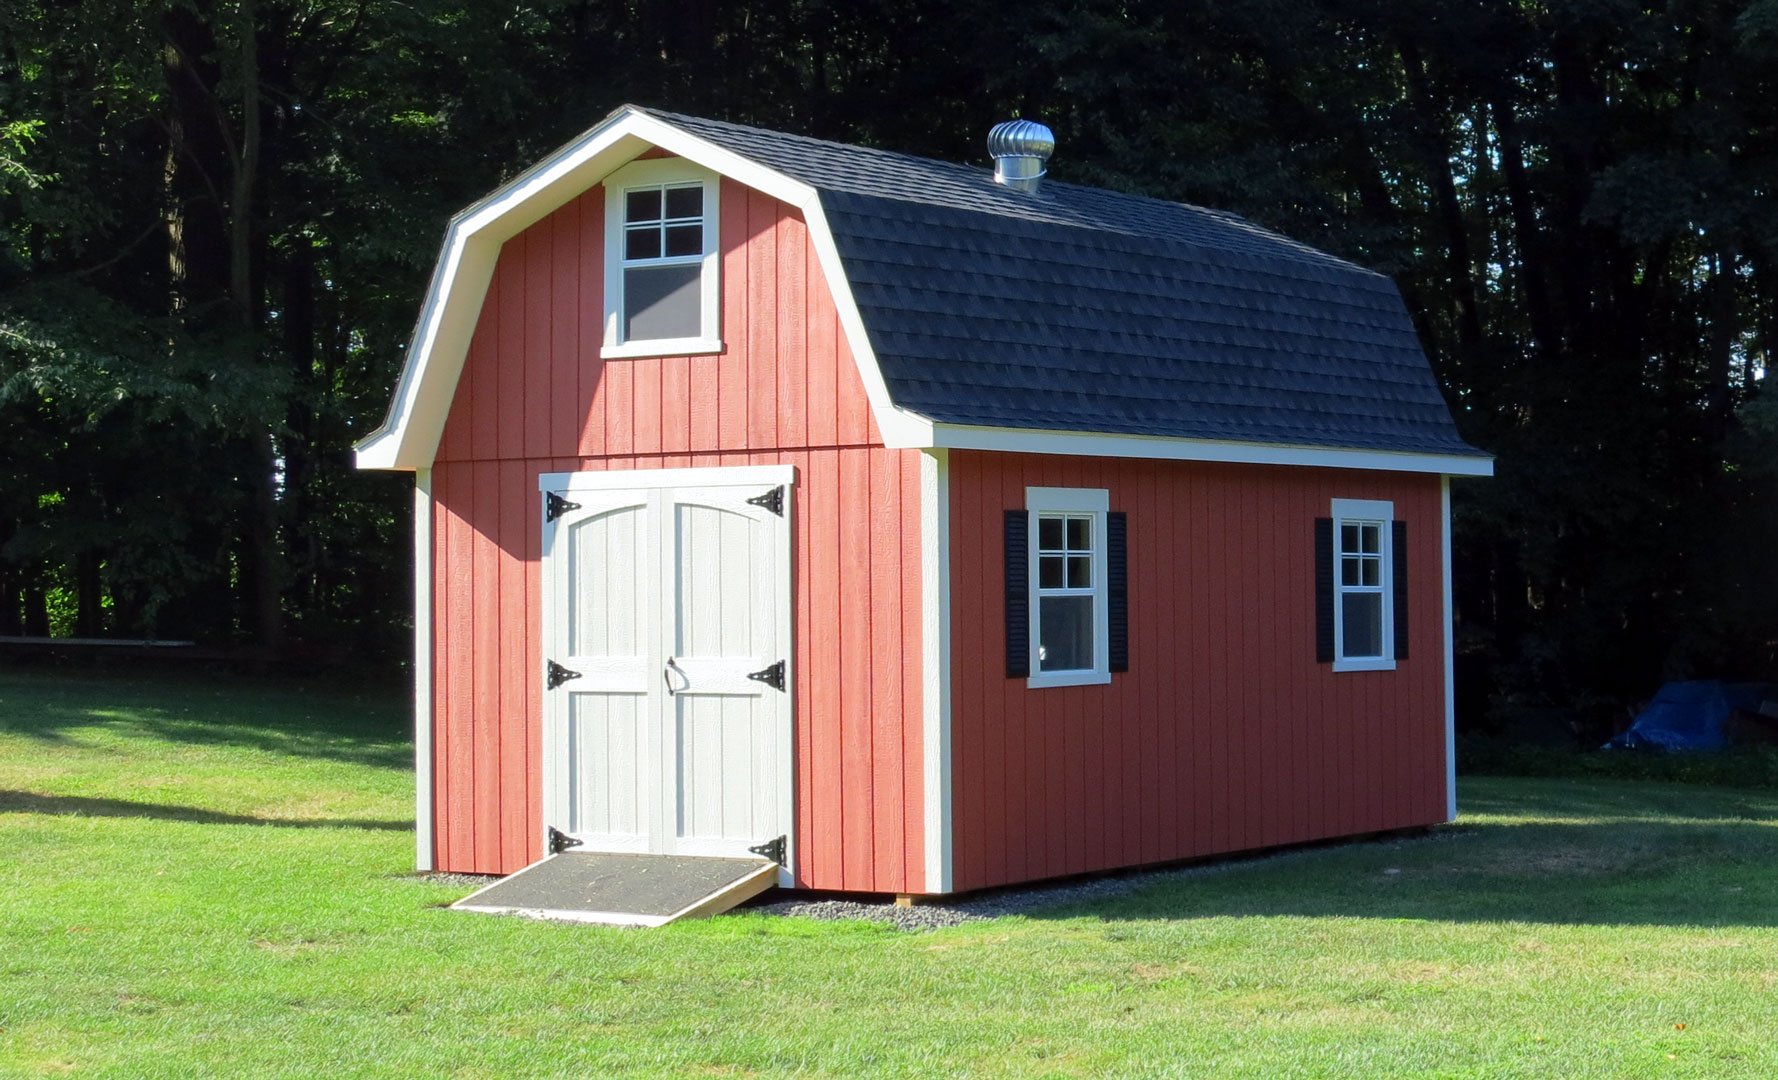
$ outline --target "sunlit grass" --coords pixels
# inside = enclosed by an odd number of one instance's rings
[[[210,683],[0,672],[0,1050],[0,1074],[144,1077],[711,1077],[1767,1077],[1778,1074],[1778,829],[1778,797],[1757,791],[1614,782],[1487,779],[1463,786],[1464,822],[1422,839],[1320,848],[1191,873],[1114,902],[921,934],[741,914],[657,931],[626,931],[467,915],[440,908],[467,890],[410,876],[412,792],[400,697],[238,681]]]

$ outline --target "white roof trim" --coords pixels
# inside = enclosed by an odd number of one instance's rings
[[[930,425],[892,406],[814,188],[638,110],[627,106],[456,216],[450,222],[385,423],[355,446],[358,468],[408,470],[430,468],[502,243],[595,185],[646,150],[658,147],[798,208],[805,217],[880,430],[902,441],[920,438]]]
[[[355,445],[358,468],[412,470],[431,467],[485,296],[503,243],[575,198],[648,149],[658,147],[801,210],[884,443],[891,448],[941,448],[1334,467],[1492,476],[1492,458],[1215,441],[1208,440],[939,424],[893,404],[869,340],[816,189],[632,107],[625,107],[454,217],[450,222],[385,424]]]
[[[1493,458],[1486,456],[1449,455],[1358,449],[1347,449],[1149,436],[966,426],[940,423],[931,425],[931,440],[926,446],[1027,453],[1325,467],[1431,473],[1444,475],[1492,476]]]

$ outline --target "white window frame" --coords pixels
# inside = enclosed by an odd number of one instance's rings
[[[1027,536],[1029,670],[1027,688],[1040,688],[1106,684],[1110,682],[1106,527],[1109,510],[1109,489],[1026,487],[1026,510],[1029,516]],[[1044,514],[1092,515],[1093,662],[1091,669],[1044,672],[1040,664],[1042,591],[1039,587],[1039,520]]]
[[[1332,526],[1334,657],[1332,668],[1334,672],[1392,670],[1396,668],[1393,619],[1394,603],[1393,503],[1389,501],[1337,499],[1331,501]],[[1380,582],[1379,587],[1345,586],[1341,577],[1342,525],[1347,522],[1379,524]],[[1347,592],[1373,593],[1381,595],[1381,657],[1346,657],[1343,633],[1343,604]]]
[[[695,355],[722,352],[720,317],[720,183],[718,175],[678,157],[634,161],[606,177],[604,306],[605,320],[602,359]],[[633,189],[687,184],[701,181],[703,188],[704,251],[701,260],[701,328],[697,336],[663,339],[623,340],[622,327],[624,277],[625,193]]]

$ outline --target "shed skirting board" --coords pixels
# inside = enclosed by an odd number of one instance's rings
[[[431,469],[416,469],[413,534],[414,556],[414,705],[416,870],[423,872],[434,870],[433,820],[432,727],[434,720],[431,686],[433,649],[432,632],[432,524]]]
[[[952,822],[950,622],[950,496],[948,451],[939,448],[921,453],[922,640],[924,657],[923,701],[924,831],[925,849],[924,890],[927,894],[952,892]]]
[[[1442,554],[1443,601],[1442,611],[1444,648],[1443,653],[1445,684],[1445,734],[1447,821],[1454,821],[1457,816],[1455,753],[1454,657],[1454,617],[1452,579],[1452,527],[1450,493],[1450,476],[1441,476]]]

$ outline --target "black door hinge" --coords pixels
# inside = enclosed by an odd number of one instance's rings
[[[780,865],[785,863],[786,836],[782,835],[774,839],[756,846],[749,847],[749,851]]]
[[[780,691],[784,691],[785,675],[785,662],[781,660],[763,669],[748,674],[747,678],[767,684]]]
[[[581,673],[567,669],[553,660],[548,660],[546,668],[546,687],[552,690],[561,686],[564,682],[582,677]]]
[[[547,829],[548,841],[548,850],[550,854],[554,855],[582,845],[582,841],[567,835],[552,826]]]
[[[783,498],[784,490],[783,486],[778,486],[765,493],[746,500],[748,504],[763,507],[778,516],[783,516]]]
[[[546,522],[552,522],[567,512],[581,508],[581,504],[567,500],[554,492],[545,492],[546,508]]]

